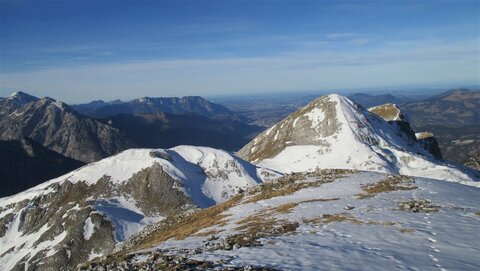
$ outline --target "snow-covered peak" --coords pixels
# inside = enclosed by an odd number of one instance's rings
[[[18,91],[11,94],[6,98],[9,99],[16,99],[16,100],[28,102],[38,100],[38,98],[27,93],[20,91]]]
[[[408,137],[381,118],[343,96],[332,94],[316,99],[284,119],[255,138],[238,152],[239,156],[260,166],[270,168],[284,173],[292,172],[315,171],[316,169],[331,168],[358,169],[427,177],[466,183],[477,181],[480,177],[473,172],[466,172],[444,162],[437,160],[420,146],[415,140]]]

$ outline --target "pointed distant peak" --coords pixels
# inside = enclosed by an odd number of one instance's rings
[[[347,97],[334,93],[331,94],[325,95],[319,97],[314,100],[313,101],[313,102],[320,101],[328,101],[333,102],[348,101],[350,104],[351,102]]]
[[[388,103],[376,106],[367,109],[371,112],[383,118],[384,120],[389,121],[405,121],[405,118],[401,111],[397,105],[393,103]]]
[[[13,99],[15,99],[27,102],[32,101],[38,100],[38,98],[34,96],[29,94],[22,91],[16,91],[8,96],[8,98]]]

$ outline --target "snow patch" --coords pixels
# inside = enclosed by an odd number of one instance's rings
[[[95,226],[92,222],[91,217],[88,217],[85,221],[85,223],[83,229],[83,235],[85,240],[89,240],[92,236],[95,230]]]

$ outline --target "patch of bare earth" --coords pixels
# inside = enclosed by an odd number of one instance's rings
[[[417,189],[417,187],[413,185],[414,181],[411,177],[402,175],[389,175],[386,179],[376,183],[372,184],[364,185],[361,189],[365,192],[357,196],[360,199],[371,198],[377,194],[381,193],[397,191],[401,191],[412,190]]]
[[[323,225],[337,222],[346,222],[350,223],[355,224],[377,225],[390,226],[397,224],[398,223],[386,221],[379,221],[361,220],[349,214],[345,213],[340,213],[338,214],[324,214],[318,217],[313,218],[309,219],[305,219],[302,221],[306,224],[312,224]]]

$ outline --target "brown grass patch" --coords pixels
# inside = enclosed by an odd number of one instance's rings
[[[480,211],[477,211],[473,213],[476,214],[474,215],[480,216]]]
[[[354,217],[349,214],[344,213],[340,213],[338,214],[323,214],[322,216],[311,219],[304,219],[303,222],[307,224],[319,224],[323,225],[338,222],[336,223],[343,222],[347,222],[355,224],[377,225],[390,226],[397,224],[395,222],[373,221],[366,221],[358,219]]]
[[[376,194],[380,193],[396,191],[400,191],[413,190],[418,188],[412,185],[413,181],[410,177],[398,175],[389,175],[387,179],[381,181],[376,183],[363,186],[362,189],[366,194],[361,194],[357,195],[357,199],[364,199],[372,197]]]
[[[405,233],[410,233],[415,232],[415,229],[409,228],[402,228],[401,227],[400,232]]]
[[[226,218],[227,217],[223,212],[239,203],[243,196],[239,195],[225,202],[189,215],[181,218],[173,223],[171,223],[163,228],[158,230],[150,236],[143,243],[142,248],[149,247],[172,238],[179,240],[181,240],[193,235],[203,229],[211,227],[224,225],[227,223]]]
[[[274,212],[282,214],[291,213],[293,210],[299,203],[287,203],[282,205],[281,205],[275,208],[274,207]]]

